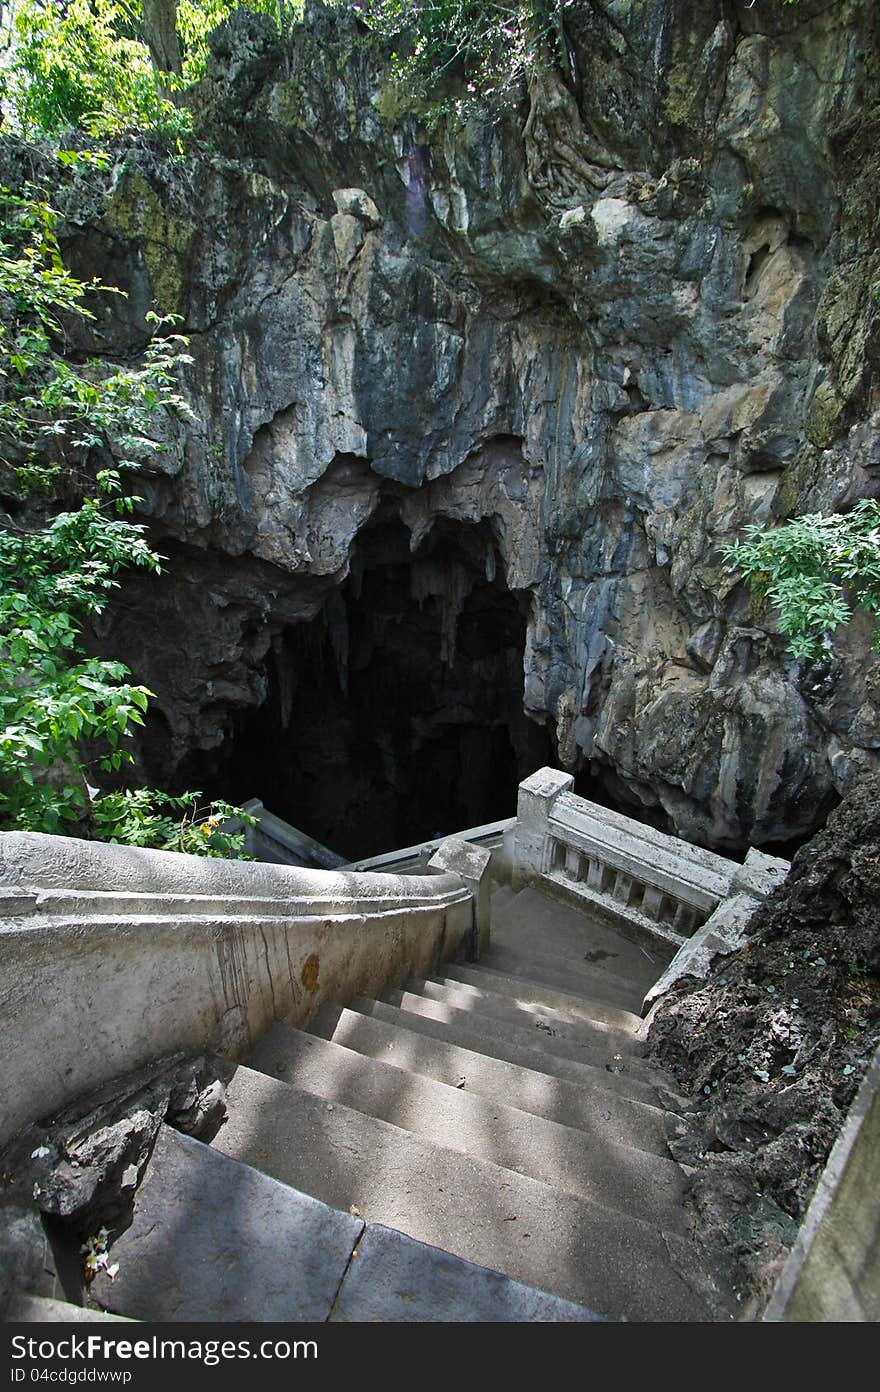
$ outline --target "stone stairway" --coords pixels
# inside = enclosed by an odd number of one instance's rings
[[[228,1081],[228,1117],[210,1147],[164,1128],[130,1226],[114,1243],[115,1280],[101,1274],[92,1286],[92,1301],[118,1315],[151,1320],[563,1320],[604,1318],[654,1322],[713,1319],[699,1257],[689,1241],[683,1203],[684,1176],[667,1152],[664,1106],[676,1106],[670,1083],[645,1057],[639,1008],[666,960],[531,888],[515,894],[505,886],[493,895],[492,946],[478,964],[446,964],[439,973],[345,1008],[324,1007],[307,1033],[276,1023]]]

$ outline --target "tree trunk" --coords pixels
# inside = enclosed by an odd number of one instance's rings
[[[180,75],[182,67],[181,55],[176,26],[177,0],[142,0],[142,7],[145,39],[149,49],[152,61],[157,71]]]

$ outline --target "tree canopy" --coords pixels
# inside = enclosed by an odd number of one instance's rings
[[[5,25],[4,105],[6,116],[24,136],[55,135],[78,128],[98,137],[136,130],[151,130],[177,139],[189,130],[189,114],[179,101],[182,92],[205,73],[208,34],[237,7],[268,13],[282,21],[285,8],[278,0],[137,0],[13,0],[6,8]]]

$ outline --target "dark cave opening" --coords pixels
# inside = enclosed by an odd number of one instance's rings
[[[515,814],[518,783],[536,768],[556,761],[551,734],[523,714],[523,658],[529,595],[508,590],[489,525],[439,521],[413,554],[409,534],[391,505],[358,535],[348,579],[331,593],[315,619],[290,626],[276,636],[266,660],[267,696],[263,704],[239,717],[232,738],[223,743],[223,765],[202,783],[212,795],[238,802],[257,795],[270,810],[349,859],[362,858]]]

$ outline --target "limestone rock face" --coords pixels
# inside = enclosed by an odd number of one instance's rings
[[[598,775],[624,808],[641,808],[680,834],[722,849],[785,840],[810,832],[859,770],[877,764],[879,684],[867,623],[857,619],[820,665],[797,663],[718,554],[747,525],[880,494],[880,436],[870,397],[876,360],[876,152],[864,133],[878,108],[876,16],[868,3],[752,5],[724,0],[638,0],[625,4],[566,6],[567,71],[538,74],[503,118],[422,124],[414,112],[390,119],[378,43],[345,12],[314,10],[284,48],[264,17],[240,14],[217,32],[208,78],[195,99],[202,151],[175,166],[133,147],[84,212],[71,200],[66,242],[75,264],[129,290],[97,326],[108,355],[137,348],[145,304],[182,314],[194,361],[186,374],[196,422],[170,427],[161,464],[141,486],[158,543],[172,560],[165,578],[128,581],[100,636],[157,692],[160,720],[142,756],[153,772],[172,780],[194,751],[222,748],[241,713],[266,700],[268,655],[294,626],[332,611],[332,593],[352,583],[359,543],[380,518],[405,526],[414,558],[447,527],[489,538],[486,555],[526,614],[522,707],[554,734],[560,765]]]

